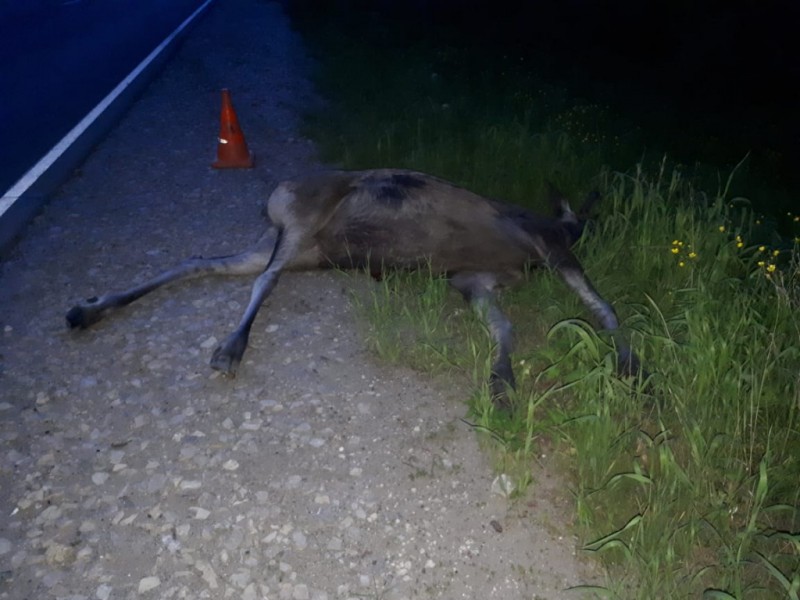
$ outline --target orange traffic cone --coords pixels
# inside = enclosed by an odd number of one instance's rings
[[[217,153],[217,160],[211,165],[215,168],[252,168],[254,163],[253,154],[249,151],[232,104],[229,89],[222,89],[222,106],[220,124],[220,130]]]

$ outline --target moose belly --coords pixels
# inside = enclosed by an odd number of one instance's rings
[[[320,266],[335,266],[343,268],[400,269],[430,268],[440,274],[465,271],[497,271],[522,269],[528,257],[526,252],[504,238],[494,228],[465,230],[446,223],[429,223],[403,220],[392,222],[384,226],[364,222],[354,223],[337,235],[324,235],[318,238]]]

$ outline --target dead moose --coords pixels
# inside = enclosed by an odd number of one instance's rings
[[[616,331],[620,324],[613,308],[597,293],[570,248],[581,234],[583,223],[563,199],[557,198],[555,217],[540,216],[520,207],[483,197],[441,179],[414,171],[386,169],[355,172],[335,171],[314,174],[280,183],[270,196],[264,209],[269,225],[254,247],[240,254],[211,258],[193,257],[142,284],[125,291],[94,297],[74,306],[65,316],[71,328],[86,328],[113,311],[172,281],[209,274],[230,275],[258,275],[252,289],[250,300],[238,326],[213,352],[210,366],[232,377],[240,364],[256,314],[284,270],[306,270],[335,267],[358,268],[380,265],[387,269],[414,269],[424,265],[447,279],[485,319],[496,345],[490,385],[497,402],[505,403],[507,388],[515,385],[510,356],[512,341],[511,323],[497,305],[496,291],[521,279],[527,264],[540,264],[556,270],[606,330]],[[636,356],[620,343],[618,369],[626,375],[639,370]]]

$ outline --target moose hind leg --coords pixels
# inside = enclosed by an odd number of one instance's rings
[[[100,320],[107,314],[127,305],[148,293],[170,282],[209,274],[232,275],[241,275],[261,272],[269,262],[274,250],[278,230],[271,226],[252,248],[242,253],[230,256],[209,258],[193,257],[141,284],[124,291],[110,293],[97,297],[90,298],[73,306],[65,316],[70,328],[86,328]]]
[[[514,389],[516,384],[510,357],[513,345],[512,326],[510,321],[498,306],[496,295],[497,281],[494,275],[487,273],[459,273],[450,279],[451,285],[460,291],[464,297],[474,308],[487,325],[489,329],[495,344],[495,352],[490,379],[490,388],[493,399],[497,405],[508,408],[508,389]]]
[[[602,298],[580,268],[576,266],[565,267],[561,266],[559,271],[566,284],[578,295],[583,303],[596,317],[604,329],[608,330],[612,335],[617,348],[617,372],[624,376],[635,376],[639,374],[646,376],[646,372],[642,370],[638,357],[621,337],[619,333],[619,320],[612,306]]]

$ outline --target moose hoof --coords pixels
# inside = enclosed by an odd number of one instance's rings
[[[504,377],[496,373],[492,373],[489,383],[490,390],[492,397],[492,401],[497,408],[508,411],[512,408],[508,394],[509,390],[515,390],[515,384],[513,372]]]
[[[222,344],[216,348],[212,355],[210,362],[210,366],[215,370],[219,371],[230,378],[235,376],[243,355],[246,346],[247,340],[239,337],[232,336]]]
[[[650,374],[647,370],[643,368],[638,358],[634,352],[626,348],[619,351],[617,359],[617,372],[624,377],[639,377],[644,380],[648,378]]]
[[[68,324],[71,329],[79,328],[84,329],[101,319],[103,313],[94,305],[99,300],[95,297],[87,300],[84,303],[76,305],[67,312],[66,319]]]
[[[222,347],[218,347],[213,354],[209,365],[215,370],[220,372],[224,375],[230,377],[235,377],[240,361],[234,357],[230,356]]]

